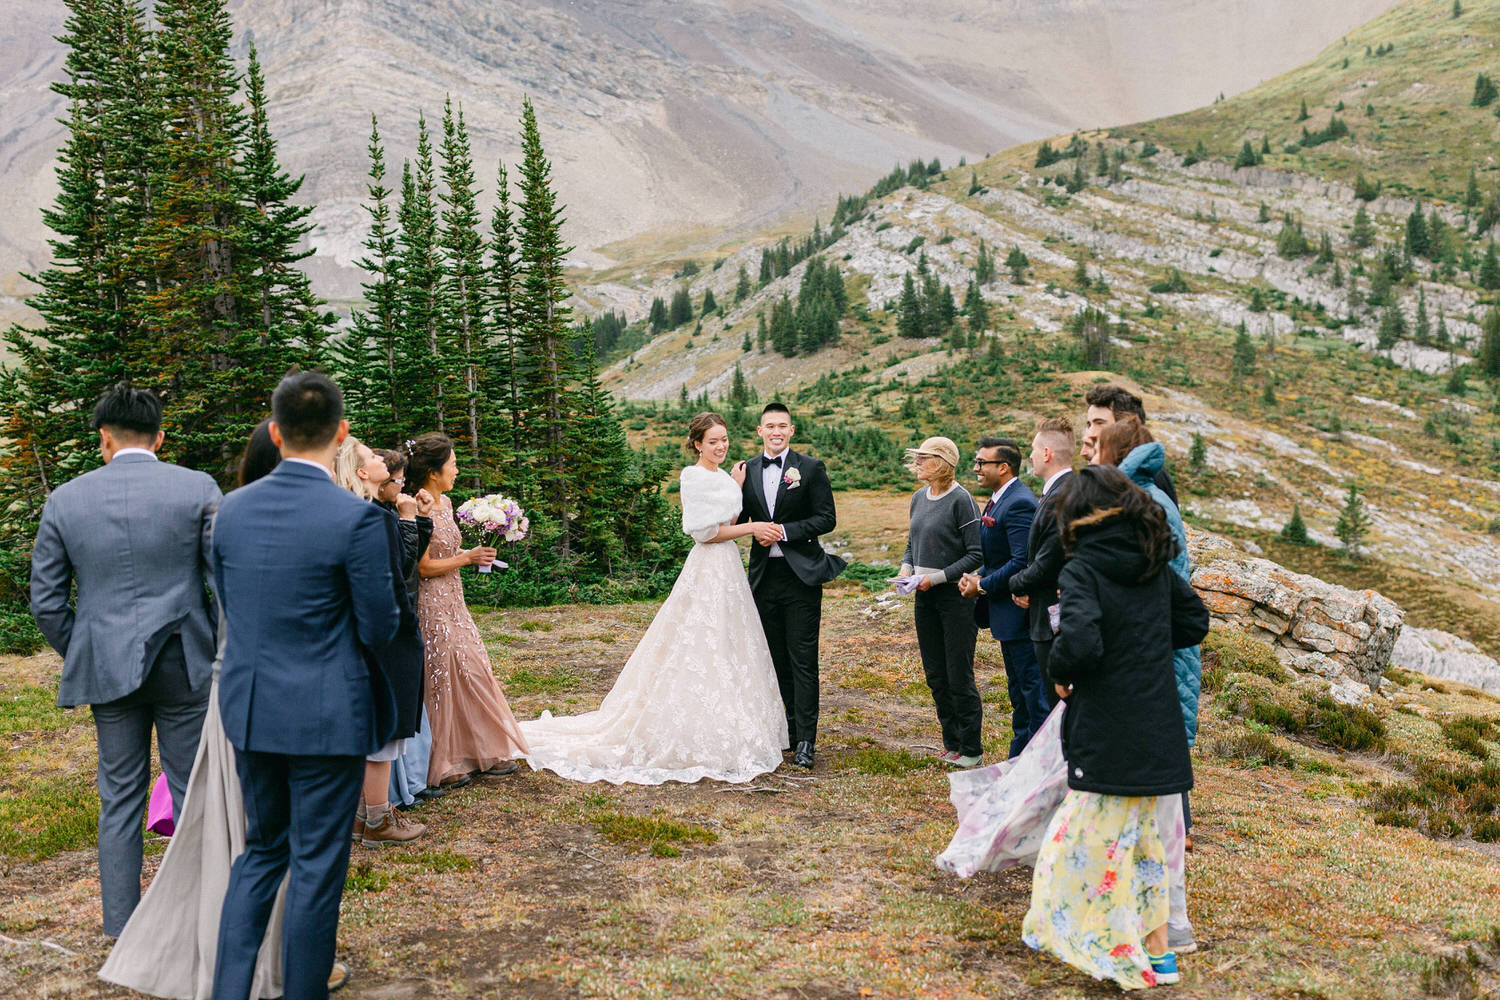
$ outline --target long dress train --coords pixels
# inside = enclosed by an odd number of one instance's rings
[[[573,717],[544,717],[520,724],[531,751],[526,759],[535,770],[547,769],[572,780],[647,784],[704,779],[741,783],[779,767],[787,737],[786,719],[769,650],[736,544],[729,542],[705,543],[740,514],[741,491],[730,476],[694,465],[682,470],[681,485],[684,530],[698,541],[686,559],[676,583],[598,710]]]
[[[245,847],[246,816],[232,747],[224,733],[219,710],[217,659],[200,742],[174,833],[157,872],[99,972],[99,978],[151,995],[176,1000],[207,1000],[211,997],[220,916],[232,864]],[[281,941],[287,882],[283,879],[258,957],[253,989],[255,998],[282,996]],[[221,624],[219,656],[223,654],[224,637]]]
[[[426,783],[430,786],[526,754],[527,744],[493,673],[486,648],[466,604],[459,567],[448,572],[421,580],[417,614],[424,644],[426,676],[424,703],[432,738]],[[445,495],[432,511],[433,531],[427,554],[440,559],[459,554],[463,540],[454,518],[450,500]]]

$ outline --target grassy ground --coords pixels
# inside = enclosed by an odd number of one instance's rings
[[[944,773],[926,756],[939,739],[915,650],[909,606],[884,612],[858,587],[837,584],[828,592],[822,650],[824,696],[818,765],[810,774],[788,766],[747,786],[590,787],[531,772],[479,782],[419,811],[430,834],[410,847],[354,851],[339,950],[356,968],[350,998],[459,997],[1080,997],[1115,993],[1021,946],[1018,932],[1029,894],[1029,870],[957,880],[932,866],[954,829]],[[1427,839],[1415,830],[1375,825],[1363,803],[1377,784],[1406,781],[1401,769],[1414,754],[1448,762],[1474,761],[1445,742],[1441,720],[1451,715],[1500,716],[1497,702],[1404,677],[1394,702],[1381,708],[1391,739],[1383,754],[1347,755],[1228,715],[1228,696],[1206,698],[1196,768],[1196,851],[1189,862],[1192,914],[1205,949],[1184,962],[1183,997],[1412,997],[1425,991],[1467,996],[1496,985],[1494,927],[1500,924],[1500,871],[1489,845]],[[124,996],[92,978],[109,945],[100,932],[96,865],[91,847],[93,736],[86,714],[50,707],[58,663],[50,654],[3,662],[0,827],[0,988],[31,997]],[[480,617],[497,671],[519,716],[595,708],[656,609],[651,605],[504,610]],[[978,670],[986,704],[985,748],[992,761],[1009,740],[1008,713],[997,646],[981,639]],[[902,500],[871,495],[846,504],[846,520],[877,526],[850,543],[868,555]],[[1214,680],[1226,692],[1240,676],[1224,667]],[[147,876],[157,865],[163,842],[148,844]]]

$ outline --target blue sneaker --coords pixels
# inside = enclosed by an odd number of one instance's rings
[[[1181,982],[1175,952],[1169,951],[1160,956],[1147,955],[1155,977],[1156,985],[1171,985]]]

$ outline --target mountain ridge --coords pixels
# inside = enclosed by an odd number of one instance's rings
[[[987,4],[976,0],[936,0],[918,25],[897,5],[878,0],[824,0],[661,3],[550,2],[494,9],[476,0],[445,0],[423,5],[356,0],[318,6],[290,0],[233,1],[239,57],[253,38],[260,50],[270,89],[272,126],[289,170],[308,175],[301,198],[317,205],[308,269],[318,289],[341,305],[357,297],[369,113],[380,115],[392,163],[411,153],[419,107],[434,115],[448,92],[467,110],[483,187],[491,188],[495,157],[515,158],[514,128],[522,93],[533,93],[581,264],[606,266],[615,255],[712,232],[751,233],[865,184],[898,161],[981,154],[1072,127],[1171,111],[1219,88],[1234,90],[1292,61],[1309,37],[1330,37],[1392,0],[1348,0],[1314,9],[1285,0],[1257,7],[1234,0],[1176,0],[1169,11],[1133,0]],[[51,203],[60,100],[46,86],[61,75],[62,6],[53,4],[0,28],[0,134],[0,206],[13,221],[0,236],[0,315],[23,315],[27,284],[16,275],[43,267],[47,251],[38,206]],[[1299,24],[1294,38],[1272,49],[1271,24]],[[1211,45],[1185,26],[1221,25]],[[1055,38],[1072,36],[1078,41],[1058,59]]]

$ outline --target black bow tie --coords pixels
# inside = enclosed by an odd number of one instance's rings
[[[763,457],[764,464],[781,467],[783,463],[783,456],[778,456],[774,457]]]

